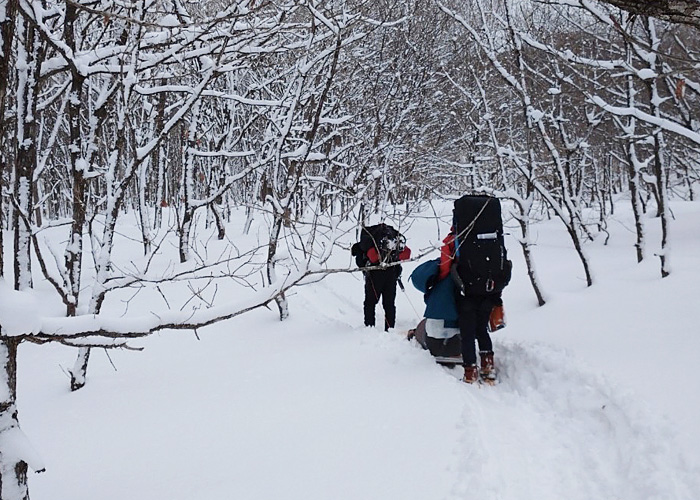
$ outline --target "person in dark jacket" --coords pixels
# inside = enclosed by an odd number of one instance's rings
[[[381,301],[385,316],[385,322],[384,329],[394,328],[396,319],[396,308],[395,303],[397,283],[401,274],[401,267],[398,262],[408,260],[411,254],[410,248],[406,246],[403,237],[397,237],[392,234],[391,238],[386,236],[375,238],[372,245],[365,253],[366,258],[369,266],[375,266],[383,264],[395,264],[382,269],[373,269],[365,271],[364,302],[364,326],[375,326],[375,313],[376,305]]]
[[[456,272],[455,259],[455,236],[452,229],[443,242],[439,266],[440,270],[439,275],[443,280],[445,276],[451,275],[457,288],[455,292],[461,339],[462,357],[465,370],[464,381],[468,383],[478,382],[479,377],[486,382],[493,383],[496,378],[496,371],[494,360],[493,344],[489,332],[489,325],[492,311],[496,310],[503,314],[501,293],[490,295],[467,295],[459,293],[459,284],[461,280]],[[480,369],[476,364],[477,358],[476,354],[475,341],[479,344]],[[495,328],[501,328],[505,324],[500,324]]]

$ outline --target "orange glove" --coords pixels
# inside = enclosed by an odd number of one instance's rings
[[[506,320],[505,313],[503,305],[497,305],[492,308],[489,319],[488,328],[489,332],[494,332],[500,329],[505,328],[506,324]]]

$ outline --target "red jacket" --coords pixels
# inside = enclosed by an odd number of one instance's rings
[[[441,251],[439,269],[439,281],[445,278],[449,275],[451,266],[455,260],[455,236],[452,231],[445,237]]]

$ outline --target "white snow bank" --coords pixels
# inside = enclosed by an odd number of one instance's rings
[[[7,336],[14,336],[38,331],[41,324],[40,312],[42,309],[31,291],[16,291],[2,278],[0,278],[0,325],[2,328],[2,333]]]

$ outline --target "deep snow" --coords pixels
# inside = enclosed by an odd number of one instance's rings
[[[534,255],[548,304],[537,308],[514,233],[507,242],[516,273],[504,296],[509,326],[493,336],[502,383],[494,387],[467,386],[458,380],[461,371],[437,367],[429,356],[399,334],[415,324],[422,309],[422,297],[406,280],[416,262],[404,265],[405,292],[397,296],[398,322],[395,333],[362,327],[362,284],[359,274],[335,274],[316,284],[295,288],[290,295],[291,318],[279,323],[276,311],[259,310],[197,332],[163,332],[135,344],[146,347],[143,352],[93,352],[86,388],[71,394],[63,370],[73,364],[75,351],[66,347],[25,345],[20,348],[19,405],[21,423],[48,470],[29,479],[33,500],[259,499],[422,500],[479,498],[484,500],[641,499],[695,500],[700,490],[700,374],[696,371],[700,340],[697,322],[700,299],[700,202],[674,202],[672,276],[662,280],[654,250],[658,237],[658,220],[647,219],[649,242],[647,262],[636,264],[629,212],[621,201],[607,247],[600,238],[588,246],[596,283],[586,289],[582,269],[564,232],[555,220],[537,224]],[[415,220],[406,233],[415,254],[439,241],[449,225],[425,218]],[[333,264],[352,266],[349,252],[337,251]],[[450,213],[448,205],[437,207],[442,215]]]

